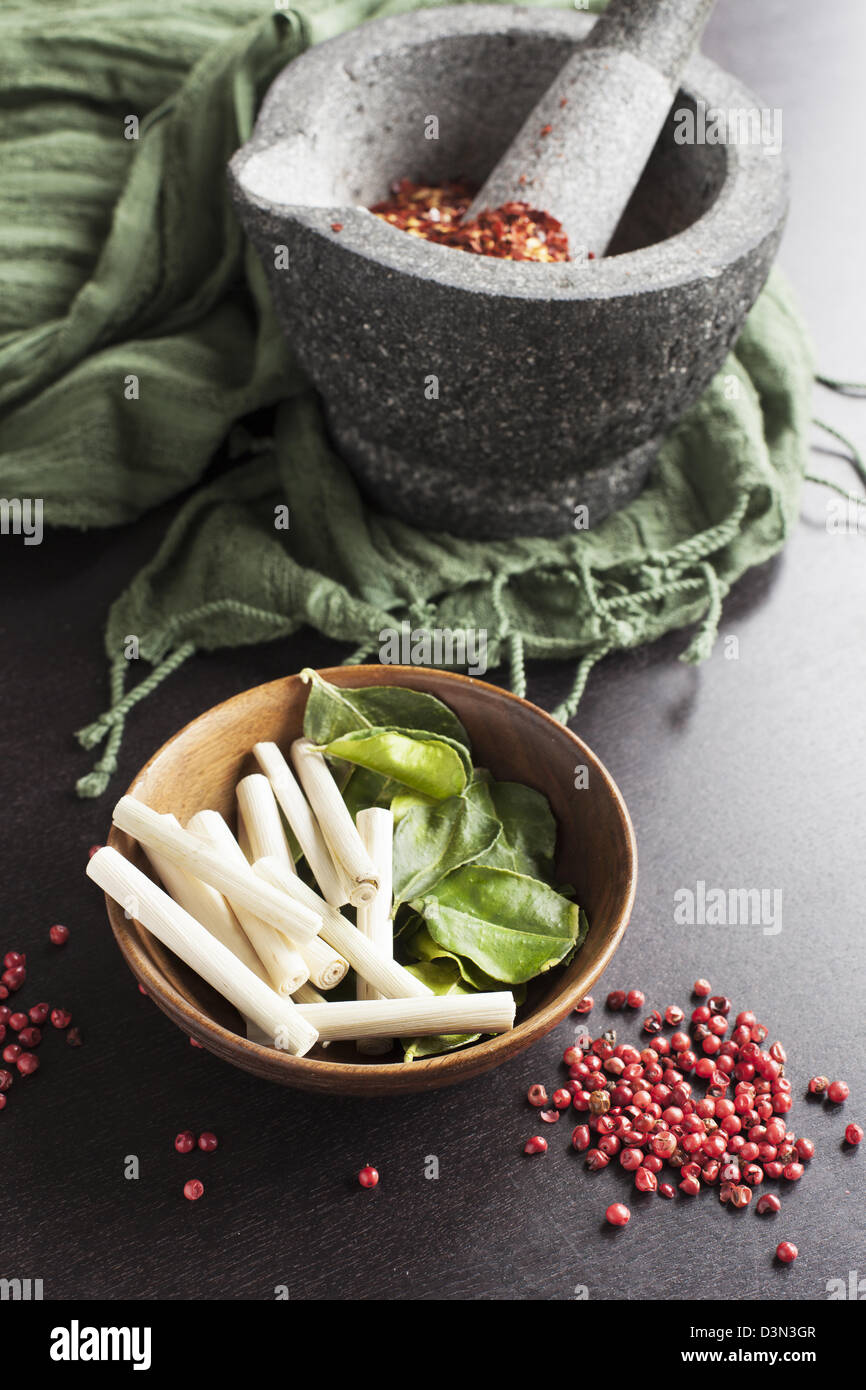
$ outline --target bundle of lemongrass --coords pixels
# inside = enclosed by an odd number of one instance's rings
[[[172,814],[160,814],[132,796],[124,796],[113,811],[114,824],[141,844],[163,888],[110,846],[99,849],[90,860],[87,873],[103,890],[238,1009],[253,1040],[302,1056],[318,1042],[355,1041],[361,1053],[386,1053],[396,1037],[501,1033],[513,1027],[516,1002],[510,989],[438,995],[393,957],[391,868],[393,817],[391,808],[376,806],[360,810],[354,821],[324,757],[304,738],[291,745],[292,769],[275,743],[258,743],[252,751],[262,771],[246,777],[237,786],[238,838],[216,810],[201,811],[183,828]],[[317,885],[311,888],[296,872],[281,811]],[[343,980],[351,966],[357,979],[356,999],[331,1002],[324,996]],[[357,910],[357,926],[339,911],[348,903]]]

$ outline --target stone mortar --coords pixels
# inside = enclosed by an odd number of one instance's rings
[[[699,55],[689,65],[677,100],[605,259],[585,263],[534,264],[500,261],[429,243],[390,226],[367,211],[400,176],[437,184],[461,175],[480,185],[593,21],[585,14],[494,6],[459,6],[373,21],[300,56],[272,83],[251,138],[229,164],[233,198],[266,270],[274,302],[293,351],[321,394],[332,439],[371,502],[413,524],[479,538],[564,533],[573,527],[575,506],[586,504],[593,525],[639,492],[662,440],[719,369],[768,275],[781,235],[789,201],[784,157],[756,143],[678,144],[674,138],[676,109],[756,110],[759,102],[738,81]],[[438,117],[439,139],[426,138],[428,116]]]

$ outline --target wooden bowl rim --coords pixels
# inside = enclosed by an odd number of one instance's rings
[[[602,762],[573,731],[531,702],[499,686],[454,672],[429,667],[365,665],[316,668],[326,680],[349,674],[362,686],[368,673],[399,673],[411,677],[423,671],[446,681],[481,688],[499,698],[516,704],[572,741],[581,758],[599,775],[613,804],[626,844],[628,881],[625,895],[599,960],[560,995],[509,1031],[455,1052],[411,1062],[369,1063],[361,1065],[302,1057],[263,1046],[229,1030],[200,1011],[157,972],[137,937],[132,932],[119,904],[105,894],[108,917],[116,941],[133,974],[174,1022],[179,1012],[190,1035],[223,1057],[227,1051],[285,1071],[287,1081],[293,1077],[301,1088],[315,1075],[319,1091],[330,1078],[336,1087],[363,1080],[365,1091],[380,1086],[378,1094],[388,1093],[388,1082],[407,1075],[442,1086],[446,1072],[453,1082],[491,1068],[528,1047],[552,1030],[587,992],[606,969],[628,925],[636,894],[637,852],[633,827],[622,793]],[[163,753],[197,723],[258,692],[284,685],[300,676],[297,672],[241,691],[194,717],[167,739],[138,772],[125,793],[134,796],[141,781]],[[120,850],[120,833],[113,823],[106,843]],[[137,933],[147,930],[135,921]],[[254,1074],[266,1075],[258,1065]]]

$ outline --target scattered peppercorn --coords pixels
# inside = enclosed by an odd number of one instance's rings
[[[574,1011],[578,1014],[583,1015],[589,1013],[594,1006],[594,1000],[592,996],[586,996],[577,1003]]]
[[[204,1132],[199,1135],[197,1143],[199,1149],[203,1152],[213,1152],[218,1146],[218,1140],[216,1135],[211,1132]]]
[[[201,1198],[204,1193],[204,1185],[199,1179],[190,1179],[184,1184],[183,1193],[185,1197],[190,1201],[196,1201]]]
[[[789,1264],[796,1260],[798,1256],[798,1248],[791,1241],[784,1241],[779,1243],[776,1250],[776,1257],[781,1263]]]
[[[845,1139],[848,1144],[854,1146],[858,1145],[862,1142],[864,1135],[864,1130],[859,1124],[851,1123],[846,1127],[845,1134]]]
[[[605,1213],[605,1218],[608,1223],[616,1227],[623,1227],[628,1224],[631,1214],[627,1206],[621,1203],[614,1203],[609,1206]]]
[[[526,1142],[523,1150],[525,1154],[532,1155],[539,1153],[545,1153],[548,1148],[547,1140],[542,1136],[536,1135],[531,1137]]]
[[[759,1197],[756,1207],[757,1214],[778,1213],[781,1209],[781,1203],[779,1198],[776,1194],[770,1193],[764,1193]]]
[[[63,946],[69,939],[70,933],[68,928],[64,925],[60,924],[55,924],[50,927],[49,932],[50,941],[57,946]]]
[[[358,1180],[360,1185],[365,1188],[372,1188],[379,1184],[379,1172],[373,1167],[368,1165],[362,1168],[358,1175]],[[546,1145],[546,1141],[542,1141]]]
[[[835,1104],[840,1104],[847,1100],[850,1094],[848,1085],[841,1081],[833,1081],[827,1088],[827,1096],[830,1101]]]
[[[191,1152],[195,1146],[195,1136],[191,1131],[187,1130],[178,1133],[175,1137],[174,1142],[174,1146],[177,1152],[183,1154]]]

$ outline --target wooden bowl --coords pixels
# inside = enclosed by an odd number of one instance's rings
[[[628,924],[636,887],[636,849],[631,822],[620,792],[602,764],[575,734],[530,703],[483,681],[427,668],[371,665],[323,670],[326,680],[341,686],[401,685],[435,695],[449,705],[469,731],[476,765],[487,766],[495,777],[527,783],[548,796],[558,825],[556,868],[558,882],[573,884],[591,925],[585,942],[570,965],[554,969],[532,983],[513,1030],[454,1053],[412,1062],[367,1060],[350,1044],[332,1044],[300,1058],[247,1041],[235,1009],[136,922],[126,919],[120,906],[107,897],[108,914],[118,944],[137,979],[160,1008],[188,1035],[228,1062],[264,1078],[309,1091],[374,1095],[410,1092],[449,1085],[477,1075],[509,1059],[550,1031],[592,987],[610,961]],[[297,675],[248,690],[200,715],[165,744],[135,778],[128,791],[160,812],[173,812],[183,824],[200,809],[215,808],[234,824],[236,783],[255,767],[250,750],[255,742],[273,740],[284,748],[301,733],[307,687]],[[137,844],[113,826],[107,842],[149,873],[148,863]],[[588,787],[575,789],[576,767],[588,768]]]

